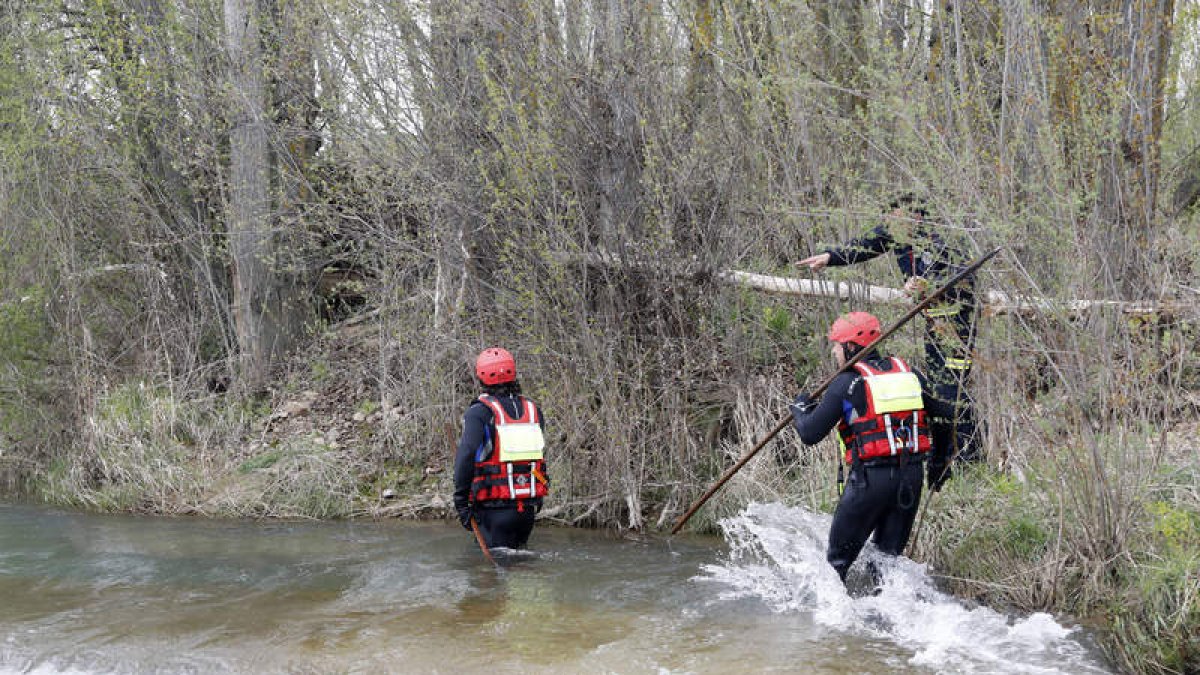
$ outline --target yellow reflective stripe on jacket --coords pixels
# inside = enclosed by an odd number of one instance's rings
[[[929,308],[924,311],[925,315],[930,318],[940,318],[956,316],[961,310],[961,306],[957,303],[953,303],[955,304],[934,306]]]
[[[924,409],[920,382],[916,374],[911,372],[891,372],[872,376],[868,378],[868,391],[871,397],[872,407],[877,414],[881,414],[899,411],[911,411]]]
[[[968,358],[946,358],[944,361],[946,369],[965,370],[970,368],[972,364],[972,360]]]

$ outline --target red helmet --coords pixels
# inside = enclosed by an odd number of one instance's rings
[[[852,343],[862,347],[867,347],[880,337],[881,329],[879,320],[874,316],[866,312],[858,311],[849,313],[837,319],[832,325],[828,335],[829,340],[841,343]]]
[[[516,377],[515,360],[511,353],[502,348],[492,347],[482,351],[476,359],[475,368],[476,377],[485,385],[495,385],[514,381]]]

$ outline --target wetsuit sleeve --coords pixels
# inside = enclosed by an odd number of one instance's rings
[[[491,421],[491,412],[483,404],[474,404],[464,413],[463,431],[457,446],[454,467],[454,478],[455,488],[453,498],[455,508],[460,514],[468,508],[471,488],[474,472],[475,452],[486,441],[485,427]]]
[[[842,246],[829,248],[825,251],[830,254],[829,266],[842,266],[854,264],[870,260],[891,249],[895,244],[894,240],[886,226],[880,225],[871,230],[866,236],[854,239]]]
[[[806,413],[792,407],[793,423],[803,443],[813,445],[819,442],[835,428],[843,413],[842,403],[846,398],[852,383],[858,378],[855,373],[842,373],[837,377],[826,391],[817,406],[809,412]]]

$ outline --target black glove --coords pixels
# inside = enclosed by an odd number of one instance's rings
[[[930,490],[934,492],[939,492],[945,482],[952,477],[951,465],[931,462],[927,466],[927,484]]]
[[[464,507],[457,510],[458,517],[461,524],[466,530],[470,531],[472,530],[471,519],[472,515],[470,507]]]
[[[793,416],[806,415],[812,412],[817,406],[819,401],[811,399],[808,395],[800,394],[790,406]]]

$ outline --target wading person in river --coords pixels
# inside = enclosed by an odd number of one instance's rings
[[[829,267],[850,265],[870,260],[888,251],[892,252],[901,271],[906,278],[905,291],[917,300],[934,284],[958,272],[962,254],[948,243],[928,216],[923,200],[906,193],[891,202],[886,222],[863,237],[804,259],[797,263],[816,271]],[[981,458],[974,405],[965,386],[972,364],[976,305],[971,283],[958,284],[925,312],[925,366],[936,396],[954,407],[955,426],[953,439],[956,461],[973,462]]]
[[[836,427],[849,470],[843,490],[843,468],[839,466],[839,500],[830,530],[827,559],[843,581],[869,536],[883,553],[900,556],[908,542],[921,496],[923,478],[935,492],[948,476],[950,407],[934,395],[924,377],[899,358],[879,356],[871,346],[881,335],[879,320],[866,312],[853,312],[835,320],[828,335],[832,356],[840,367],[861,350],[870,350],[862,360],[835,378],[818,402],[802,395],[791,406],[794,425],[806,446],[816,444]]]
[[[548,482],[543,454],[542,414],[535,403],[522,395],[516,376],[515,359],[507,350],[493,346],[480,353],[475,362],[475,374],[483,392],[465,411],[462,435],[457,446],[454,474],[455,484],[454,503],[461,525],[470,531],[476,528],[488,547],[524,548],[533,528],[535,516],[548,490]]]

